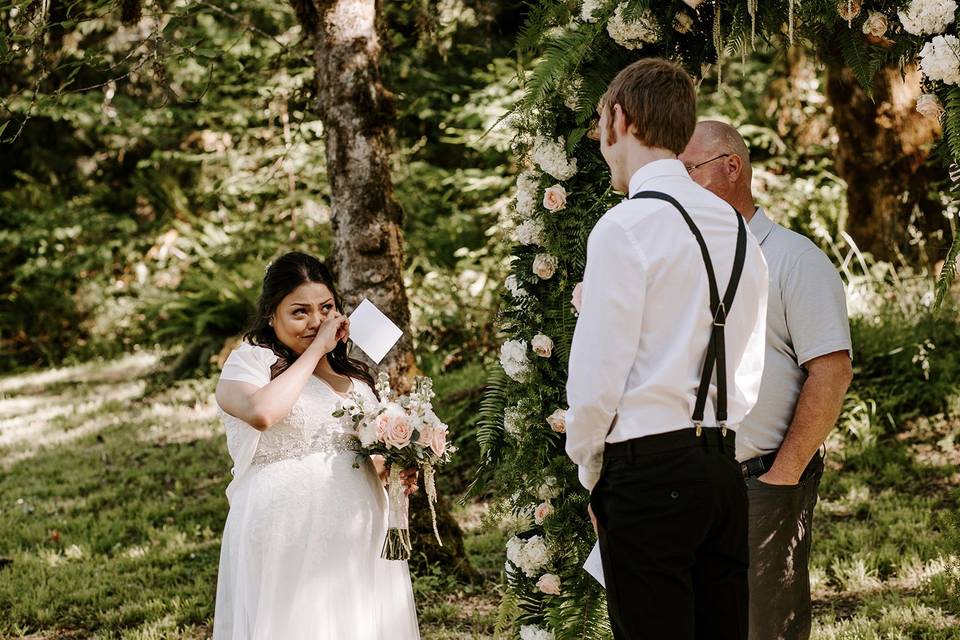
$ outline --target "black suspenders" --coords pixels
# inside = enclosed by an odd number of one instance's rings
[[[677,200],[665,193],[653,191],[642,191],[634,195],[629,199],[658,199],[670,203],[680,212],[699,244],[709,283],[710,308],[713,319],[712,329],[697,394],[692,420],[695,426],[697,436],[701,435],[705,408],[711,379],[716,368],[717,395],[716,418],[724,436],[726,435],[727,408],[727,389],[724,328],[728,314],[733,302],[742,273],[745,260],[747,237],[744,219],[734,210],[738,225],[737,241],[733,268],[728,286],[721,301],[714,271],[708,249],[702,235],[690,216]]]

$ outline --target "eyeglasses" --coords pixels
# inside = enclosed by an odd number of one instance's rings
[[[699,163],[694,165],[685,165],[685,167],[688,172],[689,173],[698,168],[705,165],[718,159],[727,157],[734,154],[726,153],[727,154],[722,154],[705,161]]]

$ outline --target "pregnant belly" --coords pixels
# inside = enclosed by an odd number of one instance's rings
[[[340,454],[315,454],[297,459],[288,459],[252,469],[235,493],[228,519],[228,528],[241,527],[240,535],[252,542],[288,545],[318,544],[318,538],[333,541],[351,540],[355,544],[382,540],[385,523],[385,495],[371,463],[367,460],[354,469],[355,453]]]

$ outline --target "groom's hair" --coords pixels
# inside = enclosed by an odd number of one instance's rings
[[[609,85],[600,102],[600,109],[607,110],[608,122],[608,139],[612,144],[616,139],[612,125],[614,104],[619,104],[625,116],[627,125],[638,140],[648,147],[665,148],[679,155],[684,150],[694,131],[696,124],[696,89],[692,78],[679,64],[660,58],[645,58],[635,62],[620,71]]]

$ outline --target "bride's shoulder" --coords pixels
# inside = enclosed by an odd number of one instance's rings
[[[231,380],[251,383],[262,387],[269,382],[271,378],[270,370],[278,357],[271,349],[246,342],[243,342],[231,352],[224,363],[220,378],[224,380]]]

